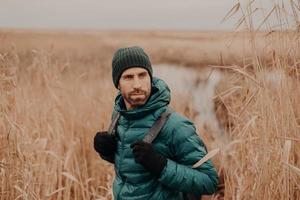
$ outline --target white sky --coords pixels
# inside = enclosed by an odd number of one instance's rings
[[[149,30],[159,29],[164,30],[172,29],[183,30],[234,30],[234,24],[238,21],[238,16],[220,24],[222,19],[238,0],[25,0],[1,0],[0,5],[0,27],[11,28],[73,29],[121,29],[130,30],[134,29]],[[273,2],[277,0],[257,0],[261,2]]]

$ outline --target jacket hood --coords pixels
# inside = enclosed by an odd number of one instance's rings
[[[131,110],[127,110],[124,101],[124,99],[120,92],[118,94],[116,98],[115,99],[115,103],[114,110],[118,112],[122,115],[127,118],[139,118],[143,116],[148,114],[153,111],[166,106],[170,103],[171,98],[170,94],[170,90],[166,83],[162,80],[156,77],[153,77],[152,82],[151,90],[151,94],[147,102],[143,105]]]

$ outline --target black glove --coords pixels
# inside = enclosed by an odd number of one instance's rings
[[[94,138],[94,148],[100,155],[103,159],[109,162],[114,163],[114,159],[117,147],[117,141],[115,137],[115,136],[112,135],[107,133],[107,131],[103,131],[105,132],[97,132]]]
[[[158,177],[159,177],[162,171],[167,163],[167,159],[161,155],[155,152],[152,144],[142,141],[137,141],[131,145],[132,150],[133,148],[133,152],[135,159],[136,162],[141,164],[144,168],[154,175]]]

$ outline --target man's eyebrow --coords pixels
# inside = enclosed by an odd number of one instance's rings
[[[123,74],[122,77],[134,76],[132,74]]]
[[[141,72],[137,75],[143,75],[147,73],[148,72]]]

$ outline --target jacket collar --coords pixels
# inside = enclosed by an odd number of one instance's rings
[[[141,118],[146,115],[162,107],[163,107],[167,106],[170,102],[171,98],[170,97],[170,90],[166,83],[162,80],[158,78],[154,77],[153,76],[151,94],[147,102],[143,105],[131,110],[127,110],[125,105],[124,100],[120,92],[118,94],[116,98],[115,99],[115,105],[114,107],[115,111],[120,112],[120,114],[126,118],[131,119],[136,119]]]

